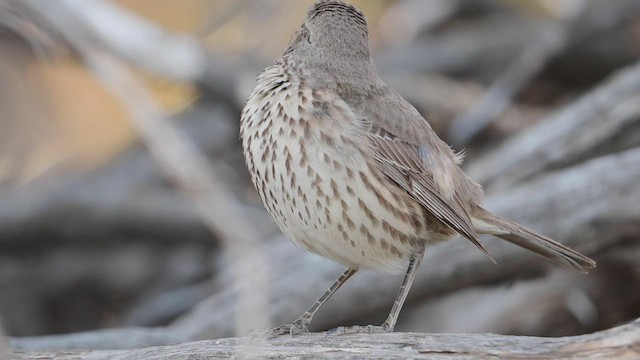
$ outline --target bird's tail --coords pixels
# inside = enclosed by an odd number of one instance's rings
[[[568,247],[542,235],[536,233],[515,222],[499,217],[481,208],[473,215],[473,224],[476,232],[483,234],[489,234],[494,235],[533,252],[555,263],[571,270],[587,274],[587,270],[596,267],[595,261]]]

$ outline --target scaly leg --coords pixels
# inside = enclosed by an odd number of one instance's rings
[[[383,331],[392,332],[395,327],[399,315],[413,282],[415,277],[415,273],[421,262],[424,254],[424,249],[418,254],[412,255],[410,259],[409,265],[398,294],[395,300],[392,308],[386,320],[382,326]]]
[[[421,251],[415,254],[411,255],[408,268],[399,291],[392,308],[385,322],[380,326],[363,326],[341,327],[331,330],[330,333],[338,335],[362,333],[384,333],[393,331],[403,305],[406,299],[411,286],[415,277],[415,273],[421,262],[424,255],[424,248]]]
[[[293,323],[280,326],[271,330],[271,334],[274,336],[286,334],[296,335],[308,332],[307,326],[311,321],[314,315],[333,294],[350,278],[358,271],[354,268],[348,268],[334,283],[310,308],[295,321]]]

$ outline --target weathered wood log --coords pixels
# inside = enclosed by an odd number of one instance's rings
[[[211,340],[134,350],[28,351],[16,351],[8,355],[15,360],[33,360],[40,359],[63,360],[121,360],[210,359],[248,358],[273,359],[298,359],[302,358],[325,359],[481,359],[511,358],[516,359],[635,359],[640,357],[640,320],[608,330],[587,335],[557,338],[547,338],[508,336],[488,334],[439,334],[405,333],[338,335],[318,333],[295,337],[283,336],[268,340],[241,338]]]

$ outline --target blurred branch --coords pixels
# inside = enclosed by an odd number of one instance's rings
[[[450,18],[453,14],[460,6],[461,1],[457,0],[433,0],[429,1],[415,0],[405,0],[391,3],[380,20],[377,31],[383,42],[396,45],[409,43],[418,33],[430,30]]]
[[[159,360],[181,358],[198,358],[225,359],[241,356],[253,358],[286,359],[310,358],[319,359],[370,359],[374,358],[395,359],[417,358],[432,359],[484,359],[507,358],[530,359],[553,358],[635,358],[640,356],[640,320],[632,323],[608,330],[587,335],[557,338],[508,336],[488,334],[439,334],[405,333],[344,335],[329,335],[322,333],[294,337],[284,336],[273,339],[246,344],[250,340],[240,338],[203,341],[184,344],[125,351],[42,351],[16,352],[12,354],[16,360],[54,359],[58,360],[77,359],[91,360],[104,359]]]
[[[494,81],[487,91],[483,98],[464,114],[453,121],[449,131],[449,137],[455,146],[462,147],[474,138],[507,109],[515,97],[543,68],[549,59],[564,49],[569,43],[570,33],[586,7],[586,0],[580,0],[576,5],[574,1],[559,2],[565,5],[569,4],[574,7],[566,16],[542,29],[537,38],[521,52],[518,58],[508,66],[505,72]]]
[[[640,143],[613,141],[616,137],[632,135],[629,129],[640,123],[640,62],[617,73],[607,81],[579,99],[550,115],[533,127],[509,139],[505,143],[468,166],[468,172],[472,178],[490,188],[505,188],[523,180],[552,169],[573,164],[576,162],[616,148],[620,144],[630,147],[639,145]]]
[[[266,303],[266,263],[258,251],[260,236],[248,221],[240,215],[240,208],[228,189],[211,168],[208,160],[204,157],[183,132],[170,123],[147,89],[122,64],[102,51],[111,49],[107,38],[104,43],[90,38],[84,30],[72,27],[56,27],[78,53],[87,66],[96,76],[128,109],[135,127],[150,152],[165,174],[183,194],[190,198],[204,221],[213,232],[218,235],[229,252],[238,290],[238,310],[236,318],[237,330],[243,333],[257,326],[265,327],[269,325]],[[73,10],[83,8],[94,1],[61,0],[60,4],[53,13],[35,1],[27,2],[33,11],[49,21],[55,27],[61,24],[61,18],[73,23],[77,21],[79,12]],[[64,14],[65,9],[71,10],[70,14]],[[97,5],[107,2],[95,1]]]
[[[32,9],[56,27],[59,32],[65,34],[81,34],[87,41],[99,43],[105,50],[137,67],[168,78],[183,82],[202,84],[209,92],[231,104],[237,104],[237,99],[233,91],[235,83],[232,70],[218,58],[205,49],[198,40],[186,35],[171,34],[153,23],[143,19],[107,0],[59,0],[31,3]]]

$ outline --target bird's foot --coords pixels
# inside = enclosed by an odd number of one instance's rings
[[[286,324],[270,329],[255,329],[249,332],[248,336],[253,337],[258,337],[271,338],[289,334],[293,336],[308,334],[309,332],[306,321],[299,319],[294,322],[290,324]]]
[[[393,328],[389,326],[383,324],[382,326],[375,326],[371,325],[363,326],[338,327],[328,331],[327,334],[330,335],[340,335],[363,334],[371,334],[388,333],[393,332]]]

